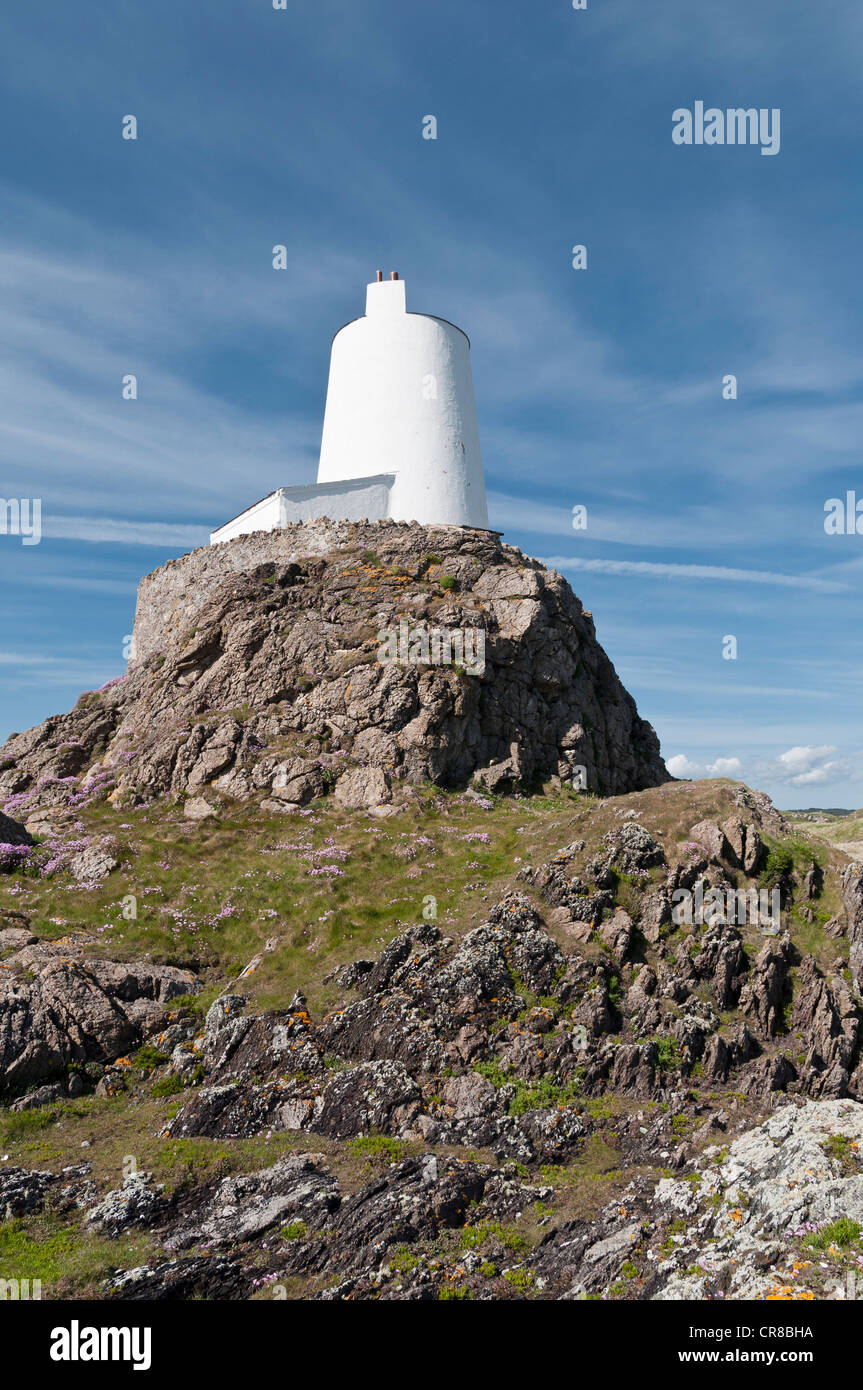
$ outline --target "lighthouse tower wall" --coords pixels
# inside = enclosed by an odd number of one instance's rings
[[[468,340],[461,330],[442,319],[406,311],[404,281],[394,280],[368,285],[366,315],[348,324],[334,337],[318,477],[319,484],[394,472],[389,514],[394,520],[488,528],[488,517]]]

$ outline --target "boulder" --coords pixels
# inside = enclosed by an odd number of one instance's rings
[[[89,1227],[110,1238],[117,1238],[133,1227],[146,1227],[154,1224],[164,1205],[160,1196],[163,1187],[153,1185],[151,1175],[142,1170],[125,1176],[121,1188],[110,1192],[96,1205],[90,1208],[84,1220]]]
[[[374,807],[392,800],[390,780],[386,773],[378,767],[369,766],[351,768],[344,772],[336,784],[334,796],[337,803],[347,809],[361,809]]]
[[[33,845],[33,839],[24,826],[14,819],[0,811],[0,844],[15,846],[29,846]]]
[[[725,835],[717,824],[709,820],[704,820],[699,822],[690,829],[689,833],[692,840],[703,847],[712,863],[719,863],[729,859],[729,845]]]
[[[75,879],[82,882],[91,881],[100,881],[106,878],[118,867],[119,861],[116,856],[107,850],[96,846],[91,846],[71,857],[69,864],[69,869]]]

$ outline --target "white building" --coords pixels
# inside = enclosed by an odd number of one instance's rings
[[[467,335],[446,320],[406,310],[405,283],[394,273],[387,283],[379,271],[377,281],[367,287],[366,314],[342,327],[333,340],[327,398],[317,484],[278,489],[211,534],[211,545],[239,535],[324,516],[337,520],[394,520],[488,528],[487,507]]]

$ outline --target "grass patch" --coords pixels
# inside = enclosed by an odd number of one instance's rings
[[[843,1250],[859,1242],[861,1231],[861,1227],[859,1223],[847,1217],[842,1217],[819,1230],[805,1236],[803,1242],[804,1246],[823,1253],[832,1247],[837,1247]]]
[[[0,1279],[41,1280],[43,1298],[68,1297],[74,1292],[81,1296],[97,1292],[102,1281],[115,1269],[145,1262],[158,1247],[155,1241],[139,1233],[119,1240],[110,1240],[87,1232],[56,1217],[46,1215],[24,1223],[18,1219],[0,1224]]]

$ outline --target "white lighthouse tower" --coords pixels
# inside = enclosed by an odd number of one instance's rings
[[[405,284],[394,271],[388,282],[379,270],[376,281],[368,285],[365,315],[346,324],[333,339],[317,484],[278,488],[211,534],[212,545],[243,535],[322,517],[334,520],[390,520],[489,529],[487,505],[467,335],[443,318],[406,311]]]
[[[489,528],[486,498],[467,335],[446,320],[406,310],[405,283],[394,274],[386,282],[379,271],[377,281],[367,286],[366,315],[345,325],[333,340],[318,478],[320,484],[384,473],[396,475],[390,496],[390,516],[395,520]]]

